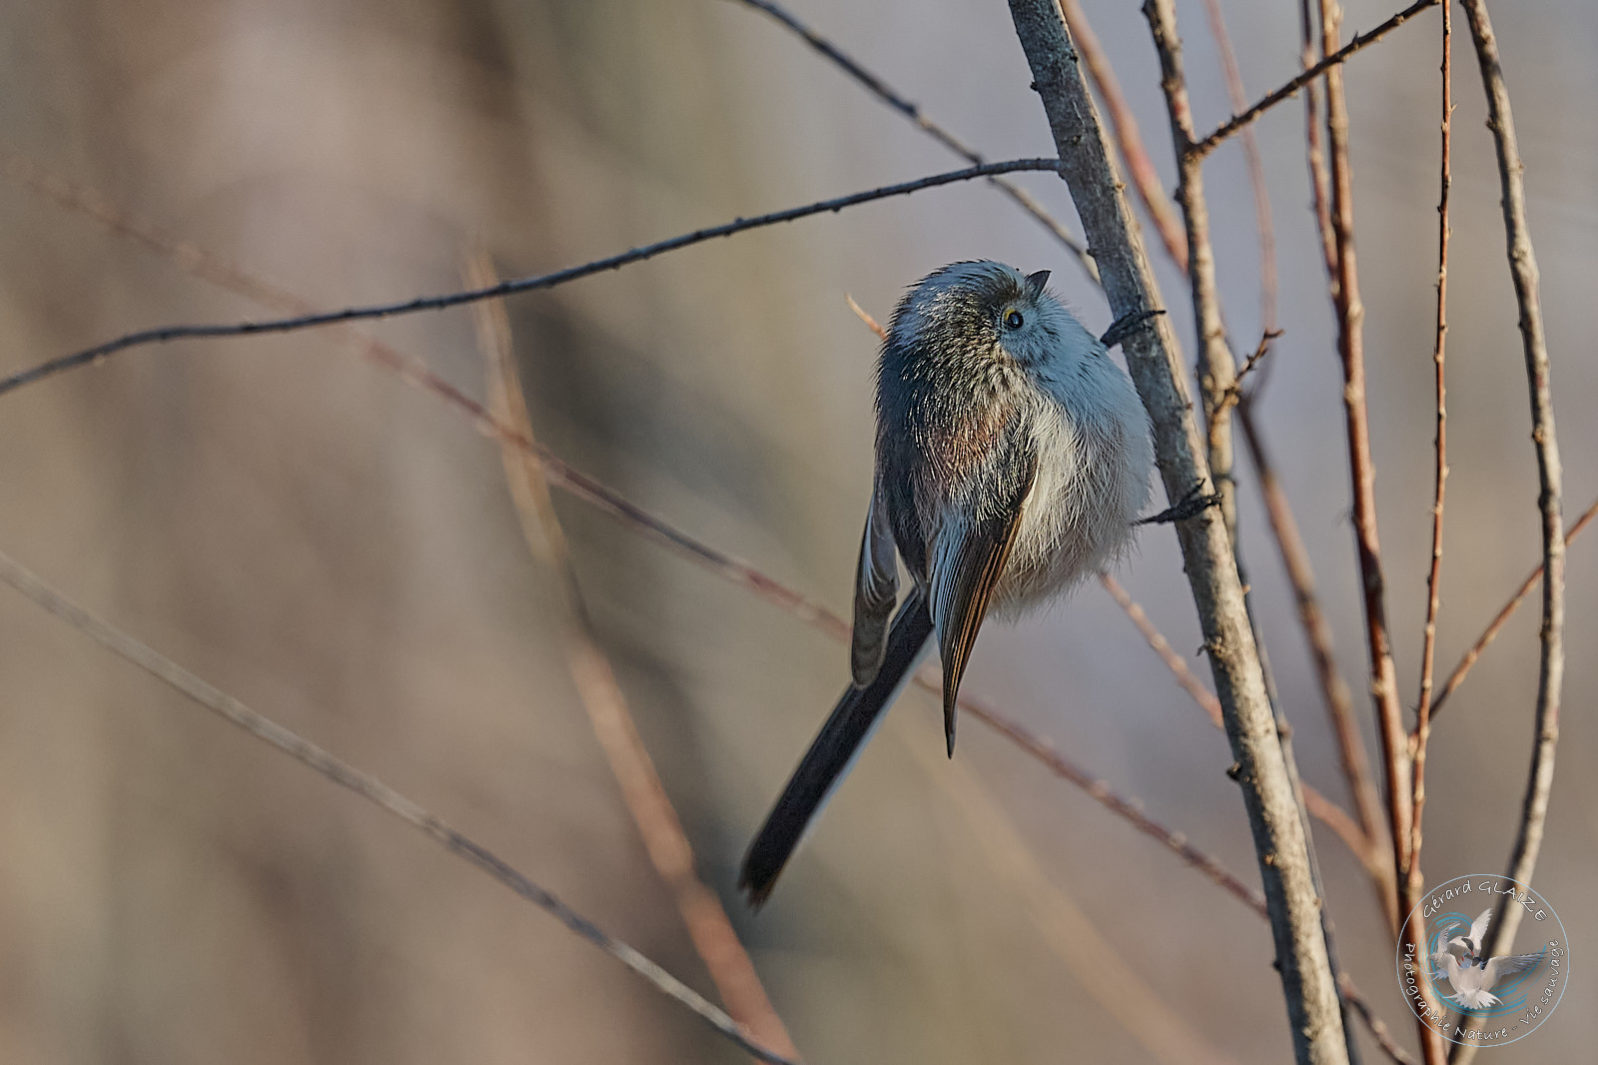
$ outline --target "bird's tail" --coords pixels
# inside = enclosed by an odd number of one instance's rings
[[[739,883],[753,907],[764,903],[789,857],[872,731],[883,711],[893,700],[927,643],[933,627],[924,596],[918,588],[907,597],[894,618],[883,661],[874,679],[865,686],[848,688],[812,743],[745,855]]]

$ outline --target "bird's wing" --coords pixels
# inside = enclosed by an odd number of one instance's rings
[[[871,684],[882,666],[886,645],[887,624],[896,602],[898,578],[895,543],[887,510],[887,495],[878,483],[874,488],[861,543],[854,600],[851,663],[854,685],[861,688]]]
[[[1537,968],[1545,958],[1545,953],[1540,952],[1535,954],[1496,956],[1489,960],[1484,971],[1483,987],[1492,987],[1501,979],[1527,972]]]
[[[1019,530],[1026,500],[1037,477],[1037,456],[1029,451],[1024,457],[1024,475],[1005,490],[1004,495],[985,517],[952,516],[944,521],[937,533],[930,591],[932,616],[943,666],[943,696],[947,748],[952,757],[955,733],[956,701],[960,681],[992,595]]]
[[[1485,953],[1485,939],[1492,919],[1493,909],[1489,908],[1480,913],[1472,924],[1468,935],[1474,944],[1474,953]]]
[[[1445,951],[1441,951],[1432,953],[1431,958],[1434,966],[1441,968],[1444,976],[1452,983],[1457,984],[1457,977],[1460,971],[1459,960],[1453,955]]]

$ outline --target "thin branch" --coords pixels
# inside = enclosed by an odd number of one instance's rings
[[[1448,472],[1446,440],[1445,342],[1447,327],[1447,273],[1450,230],[1448,209],[1451,186],[1452,50],[1451,4],[1441,5],[1441,85],[1439,225],[1436,311],[1433,350],[1435,383],[1434,489],[1432,511],[1431,567],[1429,571],[1416,723],[1410,737],[1412,772],[1412,832],[1410,850],[1408,897],[1418,899],[1425,885],[1419,858],[1423,843],[1423,818],[1426,800],[1425,777],[1429,740],[1442,555],[1445,487]]]
[[[1485,0],[1462,0],[1482,75],[1499,169],[1508,259],[1517,302],[1532,421],[1532,438],[1537,458],[1544,575],[1541,642],[1533,751],[1517,834],[1508,864],[1509,876],[1524,885],[1531,885],[1543,835],[1554,772],[1564,660],[1563,642],[1565,549],[1562,513],[1562,475],[1551,394],[1550,363],[1539,291],[1539,276],[1526,213],[1524,166],[1519,153],[1508,88]],[[1520,919],[1520,908],[1499,901],[1483,955],[1501,952],[1512,940]],[[1454,1060],[1469,1060],[1469,1048],[1459,1048]]]
[[[548,913],[574,933],[614,957],[665,994],[687,1007],[717,1031],[754,1057],[778,1065],[793,1065],[790,1059],[752,1040],[732,1018],[630,945],[610,935],[482,845],[449,826],[442,819],[396,791],[222,691],[78,605],[4,553],[0,551],[0,581],[120,657],[236,727],[287,754],[330,781],[354,793],[427,835],[442,847],[472,863],[518,895]]]
[[[717,895],[697,876],[691,844],[638,731],[625,695],[598,638],[571,559],[569,547],[538,461],[502,442],[501,455],[507,481],[530,551],[558,576],[564,590],[565,651],[572,680],[654,867],[670,892],[694,946],[727,1009],[757,1042],[790,1059],[800,1057]],[[474,318],[484,356],[490,406],[497,416],[531,440],[536,439],[515,367],[510,323],[502,299],[474,304]],[[486,253],[479,251],[465,261],[466,284],[485,288],[499,281]]]
[[[947,149],[977,166],[986,159],[945,127],[928,116],[920,106],[889,86],[883,78],[869,69],[772,0],[734,0],[764,13],[795,34],[815,51],[833,63],[859,84]],[[1004,178],[992,177],[987,181],[997,188],[1046,229],[1077,259],[1094,283],[1098,284],[1098,269],[1085,247],[1026,190]]]
[[[1445,702],[1460,686],[1468,673],[1485,650],[1493,641],[1522,602],[1542,578],[1544,567],[1540,562],[1530,572],[1517,590],[1499,611],[1473,644],[1461,657],[1431,705],[1431,714],[1433,721]],[[1576,520],[1565,535],[1564,541],[1567,546],[1598,516],[1598,500],[1595,500]]]
[[[1355,53],[1374,43],[1420,12],[1437,4],[1440,0],[1418,0],[1395,14],[1374,29],[1364,34],[1355,34],[1348,45],[1332,51],[1323,58],[1262,98],[1246,110],[1225,121],[1193,146],[1193,151],[1201,156],[1209,154],[1224,140],[1256,120],[1267,110],[1286,99],[1317,78],[1332,71]]]
[[[1168,255],[1179,270],[1186,272],[1189,261],[1187,235],[1143,142],[1134,112],[1123,91],[1106,52],[1093,31],[1079,0],[1060,0],[1062,12],[1072,34],[1073,43],[1104,106],[1114,132],[1112,142],[1125,163],[1135,189]]]
[[[1390,837],[1400,889],[1404,885],[1410,836],[1411,793],[1407,759],[1407,734],[1403,727],[1385,606],[1385,592],[1374,490],[1375,468],[1370,443],[1363,344],[1364,309],[1360,294],[1354,246],[1355,230],[1347,110],[1341,69],[1334,66],[1326,70],[1328,144],[1331,160],[1333,230],[1337,249],[1337,269],[1334,301],[1338,323],[1338,345],[1343,377],[1343,404],[1353,503],[1353,515],[1362,587],[1370,681],[1384,766]],[[1335,48],[1342,11],[1335,0],[1321,0],[1321,32],[1325,48]],[[1401,913],[1412,907],[1398,906]]]
[[[1049,159],[1023,159],[980,165],[713,226],[552,273],[504,281],[491,287],[264,321],[166,326],[134,332],[0,379],[0,396],[20,387],[131,348],[180,339],[233,337],[278,333],[448,308],[481,300],[549,288],[714,239],[824,213],[835,213],[851,206],[949,184],[1005,173],[1058,170],[1060,163]]]
[[[1265,330],[1256,348],[1237,371],[1234,380],[1221,397],[1219,409],[1227,411],[1241,403],[1244,398],[1243,384],[1247,376],[1257,369],[1272,349],[1272,343],[1284,334],[1279,330]]]
[[[1240,133],[1254,199],[1259,245],[1261,281],[1260,307],[1262,332],[1269,334],[1277,329],[1277,304],[1279,284],[1274,226],[1262,154],[1252,126],[1245,126]],[[1240,112],[1247,104],[1247,96],[1236,54],[1226,26],[1220,0],[1203,0],[1207,19],[1219,52],[1231,107]]]
[[[1178,683],[1206,713],[1217,728],[1224,728],[1223,713],[1218,699],[1203,684],[1139,605],[1116,579],[1108,571],[1099,573],[1099,580],[1102,586],[1128,616],[1145,640],[1161,659]]]
[[[1347,1061],[1337,989],[1332,976],[1304,828],[1266,688],[1229,537],[1220,516],[1207,512],[1177,525],[1177,534],[1223,710],[1265,889],[1295,1051],[1301,1062],[1328,1063]],[[1101,270],[1112,312],[1116,318],[1164,306],[1111,153],[1107,135],[1079,69],[1076,48],[1054,0],[1009,0],[1012,18],[1045,109],[1065,178]],[[1122,342],[1132,376],[1151,418],[1159,465],[1168,498],[1175,501],[1197,485],[1213,486],[1184,383],[1179,350],[1168,316],[1156,317]]]

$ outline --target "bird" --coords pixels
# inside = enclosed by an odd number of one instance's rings
[[[1158,311],[1130,313],[1097,338],[1048,290],[1049,270],[1025,274],[1012,266],[982,259],[945,265],[912,285],[897,305],[880,350],[876,375],[876,462],[856,572],[850,657],[852,680],[805,754],[745,854],[739,884],[753,907],[762,906],[804,834],[928,647],[935,642],[941,659],[946,750],[953,757],[958,687],[989,607],[1008,616],[1060,595],[1126,554],[1147,496],[1154,459],[1148,417],[1127,374],[1109,358],[1108,349]],[[900,560],[912,583],[900,603],[898,577]]]
[[[1462,957],[1457,957],[1449,950],[1434,952],[1431,959],[1453,987],[1455,994],[1448,997],[1469,1009],[1484,1009],[1497,1005],[1502,1000],[1491,991],[1499,981],[1507,977],[1528,972],[1539,966],[1545,957],[1544,953],[1481,957],[1484,940],[1494,912],[1489,908],[1481,913],[1471,925],[1466,936],[1455,936],[1448,939],[1446,947],[1462,947]]]

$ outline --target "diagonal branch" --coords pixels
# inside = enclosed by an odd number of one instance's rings
[[[719,1033],[753,1056],[774,1065],[796,1065],[791,1060],[752,1040],[732,1018],[630,945],[615,938],[499,857],[411,800],[222,691],[72,601],[4,553],[0,551],[0,581],[120,657],[236,727],[287,754],[330,781],[354,793],[425,834],[448,851],[478,867],[519,896],[548,913],[580,937],[612,955],[660,991],[690,1009]]]
[[[1302,822],[1270,705],[1229,538],[1219,516],[1207,513],[1176,526],[1235,760],[1267,898],[1295,1050],[1300,1062],[1330,1063],[1347,1061],[1337,988],[1333,982]],[[1100,267],[1113,315],[1119,317],[1162,307],[1149,259],[1110,154],[1107,136],[1082,76],[1072,39],[1054,0],[1009,0],[1012,18],[1045,109],[1065,177]],[[1180,357],[1171,324],[1162,316],[1151,321],[1123,342],[1132,375],[1151,418],[1159,464],[1168,497],[1175,501],[1196,485],[1212,484],[1182,377]]]
[[[67,370],[93,363],[130,348],[181,339],[233,337],[280,333],[442,309],[482,300],[549,288],[665,254],[689,246],[751,230],[826,213],[834,213],[859,204],[959,182],[1013,172],[1058,170],[1059,162],[1048,159],[1024,159],[986,164],[926,177],[710,227],[548,274],[504,281],[489,287],[381,304],[347,307],[339,310],[252,322],[166,326],[134,332],[0,379],[0,395]]]
[[[1194,151],[1202,156],[1210,153],[1223,141],[1245,126],[1251,124],[1272,107],[1290,97],[1323,74],[1327,74],[1357,52],[1374,43],[1423,10],[1438,4],[1439,0],[1417,0],[1408,7],[1398,12],[1369,32],[1355,35],[1347,46],[1332,51],[1323,58],[1263,97],[1249,108],[1224,122],[1194,145]]]

